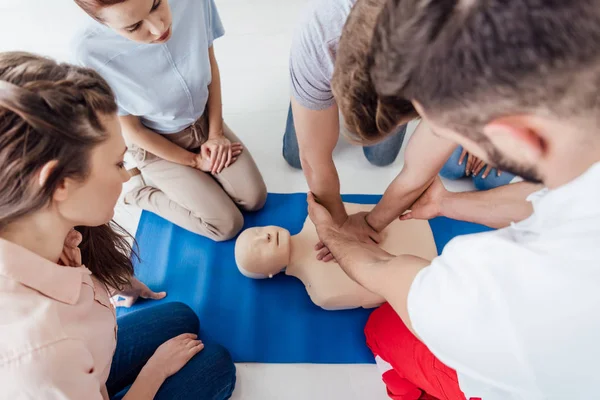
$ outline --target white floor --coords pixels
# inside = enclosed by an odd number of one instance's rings
[[[288,55],[292,32],[301,9],[310,0],[216,0],[226,31],[226,36],[214,44],[222,75],[225,120],[244,142],[255,158],[265,178],[269,191],[283,193],[306,192],[307,186],[302,173],[287,166],[281,155],[281,143],[289,101],[288,78]],[[313,365],[239,364],[238,369],[238,383],[234,399],[262,400],[297,399],[329,400],[334,399],[386,399],[385,390],[374,365]],[[86,19],[70,0],[0,0],[0,51],[13,50],[25,50],[39,53],[63,60],[68,60],[68,39]],[[404,164],[402,154],[392,166],[384,168],[373,167],[365,160],[360,149],[341,142],[336,150],[335,159],[339,170],[343,193],[382,193]],[[140,212],[129,207],[117,206],[116,219],[132,233],[136,231]],[[461,183],[451,189],[458,190],[465,188]]]

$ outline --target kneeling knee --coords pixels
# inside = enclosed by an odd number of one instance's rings
[[[239,210],[236,210],[236,212],[232,214],[222,218],[219,222],[214,224],[209,228],[211,232],[210,238],[217,242],[221,242],[233,239],[242,229],[244,224],[244,220],[243,216]]]
[[[203,351],[207,353],[211,360],[211,366],[213,377],[213,381],[216,391],[214,399],[221,400],[229,399],[231,396],[235,387],[236,381],[236,368],[230,353],[222,346],[218,344],[208,344]]]
[[[253,191],[249,197],[245,202],[243,209],[250,212],[257,211],[263,208],[266,202],[267,198],[267,190],[265,184],[263,183]]]

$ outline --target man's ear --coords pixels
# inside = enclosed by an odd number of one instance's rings
[[[46,163],[41,169],[39,173],[38,183],[40,187],[43,187],[47,182],[49,178],[56,168],[58,164],[58,160],[53,160]],[[64,180],[60,182],[53,195],[53,200],[62,201],[66,199],[68,192],[67,184]]]
[[[536,164],[543,156],[545,152],[546,146],[544,138],[538,132],[536,126],[527,116],[510,116],[496,119],[488,123],[483,129],[483,133],[495,147],[505,154],[511,154],[510,158],[514,160],[519,160],[528,164]]]

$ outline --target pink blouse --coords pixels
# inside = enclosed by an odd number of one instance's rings
[[[85,267],[65,267],[51,262],[13,243],[0,239],[0,387],[4,394],[0,397],[8,399],[108,399],[105,387],[116,345],[116,315],[105,286],[98,282]]]

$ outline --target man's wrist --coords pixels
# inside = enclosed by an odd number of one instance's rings
[[[437,216],[446,217],[450,217],[449,211],[452,210],[453,205],[457,198],[457,193],[452,192],[448,192],[440,199]]]
[[[373,217],[373,212],[371,211],[365,215],[365,221],[369,227],[370,227],[377,232],[381,232],[382,231],[384,227],[381,227],[376,218],[377,217]]]

